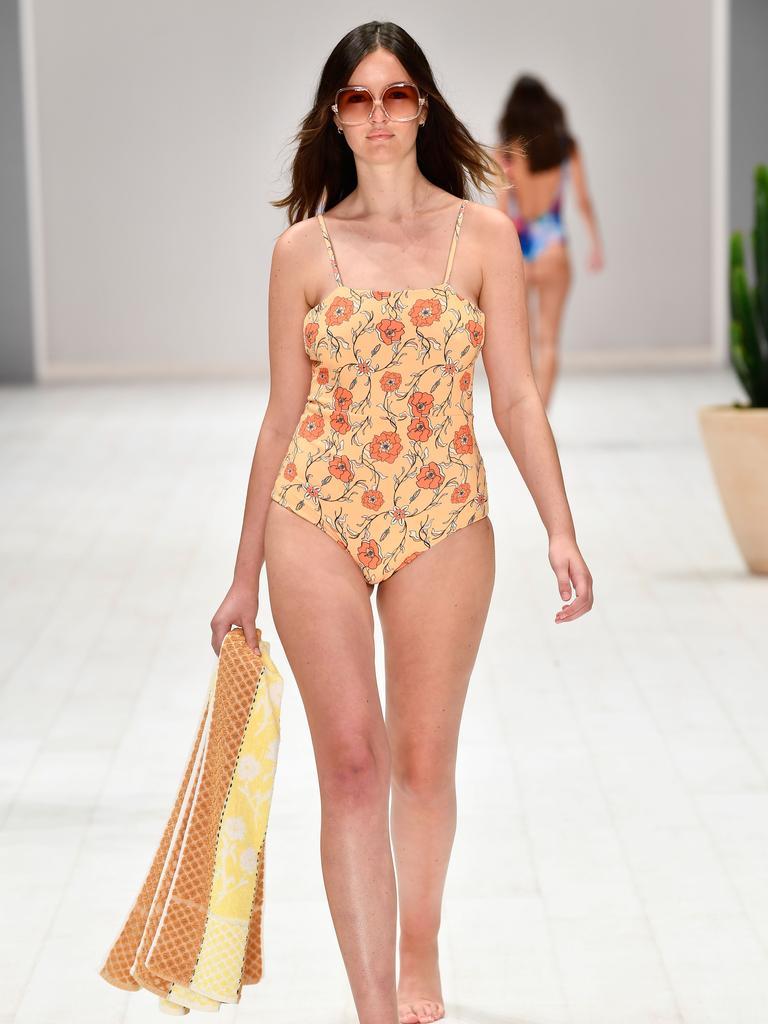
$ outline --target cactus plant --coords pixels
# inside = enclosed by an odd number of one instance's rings
[[[745,265],[743,236],[739,230],[732,233],[730,248],[730,295],[731,315],[730,338],[730,360],[754,408],[768,408],[768,165],[760,164],[755,169],[754,177],[755,193],[755,224],[751,235],[757,284],[750,288]]]

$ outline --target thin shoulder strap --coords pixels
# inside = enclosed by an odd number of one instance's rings
[[[443,282],[444,286],[448,284],[451,272],[462,223],[464,210],[467,200],[462,200],[459,209],[456,220],[452,239]]]
[[[326,246],[334,276],[337,284],[342,288],[343,285],[335,254],[323,215],[319,212],[317,216]]]

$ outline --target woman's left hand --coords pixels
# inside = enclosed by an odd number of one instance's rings
[[[570,604],[565,604],[555,617],[555,622],[572,621],[591,609],[593,604],[593,580],[588,568],[579,550],[574,535],[556,535],[549,538],[549,561],[557,578],[560,595],[565,601],[570,601],[572,596],[572,584],[576,597]]]

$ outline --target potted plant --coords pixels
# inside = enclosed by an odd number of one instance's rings
[[[755,167],[755,221],[752,240],[756,285],[750,288],[744,258],[744,244],[741,232],[733,232],[730,241],[730,295],[731,317],[729,348],[730,361],[749,399],[749,404],[737,403],[704,407],[699,410],[699,423],[724,508],[735,539],[750,570],[755,573],[768,573],[768,165],[762,164]]]

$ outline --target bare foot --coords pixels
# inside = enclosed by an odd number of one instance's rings
[[[417,952],[400,948],[400,972],[397,990],[399,1018],[400,1024],[428,1024],[445,1016],[438,962],[438,950],[436,941],[431,947]]]
[[[415,999],[404,1002],[398,1001],[399,1024],[427,1024],[444,1017],[444,1008],[442,1003],[421,999]]]

